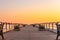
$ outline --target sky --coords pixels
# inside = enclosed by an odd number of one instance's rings
[[[60,21],[60,0],[0,0],[0,21],[5,22],[11,22],[24,23],[35,23],[48,22],[53,22]]]

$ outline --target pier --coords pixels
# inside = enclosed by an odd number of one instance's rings
[[[4,23],[5,24],[6,30],[5,29],[4,36],[6,40],[55,40],[56,39],[56,35],[58,35],[56,34],[56,31],[54,31],[54,25],[55,25],[55,22],[50,22],[50,23],[40,23],[40,24],[45,26],[45,31],[40,31],[38,30],[38,26],[33,27],[33,26],[26,26],[26,27],[24,27],[23,26],[20,28],[20,31],[14,31],[13,29],[14,29],[14,25],[15,23]],[[1,40],[1,37],[0,37],[0,40]],[[35,24],[38,25],[38,24]],[[7,25],[9,25],[7,26]],[[9,27],[7,28],[7,27]],[[8,30],[8,29],[10,29]],[[22,25],[22,24],[21,24]],[[11,26],[12,25],[12,26]],[[51,28],[50,27],[51,27]]]

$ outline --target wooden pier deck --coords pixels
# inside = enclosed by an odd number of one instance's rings
[[[8,40],[55,40],[56,38],[56,34],[51,32],[45,31],[38,31],[38,28],[32,27],[24,27],[20,29],[22,30],[20,31],[12,31],[4,34],[5,39]],[[1,36],[0,39],[1,40]]]

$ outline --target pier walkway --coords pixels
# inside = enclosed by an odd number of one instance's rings
[[[25,27],[22,27],[20,31],[12,31],[4,34],[5,39],[8,40],[55,40],[56,38],[56,34],[48,31],[38,31],[38,28],[36,28],[31,26],[27,27],[29,26]],[[1,40],[1,36],[0,39]]]

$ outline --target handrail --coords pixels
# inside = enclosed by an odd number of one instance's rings
[[[56,33],[57,33],[57,28],[55,24],[57,23],[55,22],[47,22],[45,23],[40,23],[38,24],[44,25],[45,29],[45,30],[50,31]],[[11,23],[5,22],[1,22],[4,23],[4,27],[3,28],[4,32],[6,32],[10,31],[14,29],[14,25],[16,24],[20,24],[18,23]]]
[[[48,22],[44,23],[38,23],[34,25],[39,25],[40,24],[45,27],[46,32],[47,31],[50,31],[54,33],[57,33],[57,28],[56,23],[58,22]]]
[[[56,33],[57,33],[57,31],[56,22],[49,22],[47,23],[41,23],[39,24],[43,24],[45,28],[45,30],[50,31]]]
[[[0,23],[4,23],[3,30],[4,33],[11,31],[14,29],[14,25],[16,24],[20,24],[18,23],[12,23],[4,22],[0,22]]]

